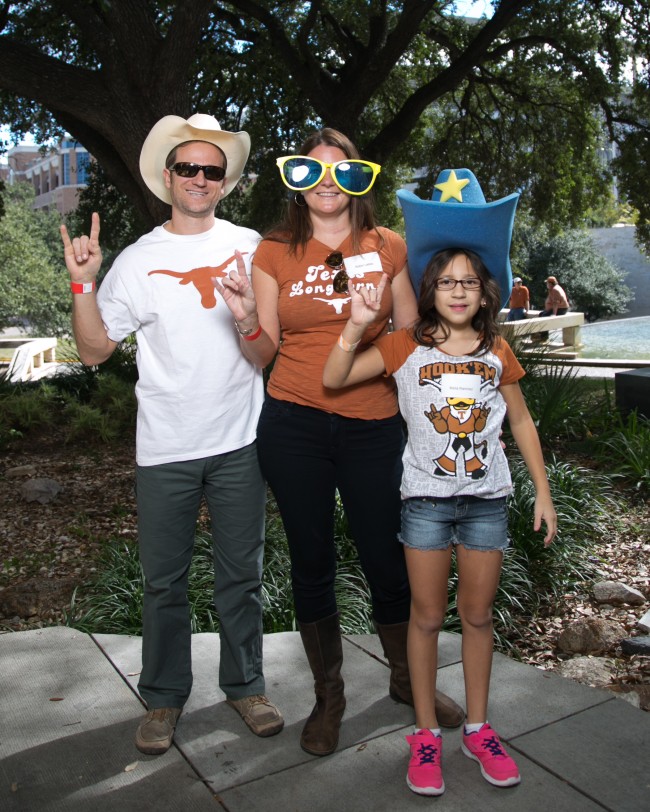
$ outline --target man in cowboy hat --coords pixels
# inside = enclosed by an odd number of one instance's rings
[[[219,686],[255,735],[269,736],[279,732],[285,723],[278,709],[266,698],[262,664],[262,619],[261,586],[264,530],[265,486],[258,467],[254,435],[263,396],[261,372],[242,353],[243,342],[257,338],[245,322],[236,323],[227,307],[214,296],[214,279],[235,271],[249,274],[252,255],[260,238],[257,233],[214,217],[217,205],[238,183],[250,150],[250,138],[246,132],[225,132],[211,115],[196,114],[187,119],[167,115],[154,126],[142,146],[140,166],[144,182],[155,195],[172,206],[170,219],[121,252],[96,293],[95,282],[101,263],[98,215],[94,213],[90,235],[71,240],[63,226],[62,235],[73,295],[73,328],[81,360],[88,365],[104,362],[124,338],[134,332],[138,347],[136,469],[139,551],[145,578],[142,661],[139,691],[149,709],[136,732],[136,747],[146,754],[161,754],[170,747],[178,719],[192,687],[191,636],[187,583],[200,502],[205,497],[211,518],[215,568],[214,597],[220,620]]]

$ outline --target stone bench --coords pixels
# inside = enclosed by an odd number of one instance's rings
[[[506,339],[512,336],[529,336],[533,338],[541,333],[547,333],[553,330],[562,330],[562,342],[565,347],[581,347],[580,330],[585,321],[583,312],[568,312],[563,315],[542,317],[538,316],[541,311],[529,310],[525,318],[519,321],[505,322],[509,309],[502,309],[499,315],[499,320],[503,322],[500,328],[502,333]]]
[[[7,379],[12,382],[28,381],[40,377],[39,371],[44,371],[46,364],[56,364],[56,357],[57,337],[45,337],[41,338],[0,338],[0,349],[15,349],[8,366]]]

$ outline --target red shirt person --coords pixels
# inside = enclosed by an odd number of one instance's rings
[[[510,309],[506,321],[515,321],[524,319],[528,310],[530,309],[530,300],[529,289],[523,285],[520,276],[513,279],[514,286],[512,290],[509,305]]]

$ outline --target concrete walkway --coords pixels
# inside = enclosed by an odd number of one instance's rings
[[[141,638],[112,635],[87,635],[61,626],[38,630],[0,635],[0,808],[4,812],[54,810],[79,812],[227,810],[233,812],[404,812],[427,809],[531,812],[599,810],[638,811],[650,809],[650,716],[603,690],[592,689],[497,654],[493,667],[490,719],[517,761],[522,775],[522,785],[507,789],[493,788],[482,779],[478,766],[460,753],[460,730],[444,732],[445,795],[436,799],[415,796],[404,783],[409,751],[403,737],[412,730],[412,709],[393,702],[387,695],[388,671],[376,636],[347,636],[344,643],[344,675],[348,702],[338,752],[326,758],[309,757],[299,746],[300,730],[313,704],[312,681],[297,632],[266,635],[264,646],[267,693],[282,709],[287,725],[279,736],[261,740],[250,733],[217,687],[218,639],[212,633],[193,636],[194,688],[178,726],[174,746],[162,757],[143,756],[133,745],[133,736],[143,709],[134,689],[140,668]],[[439,687],[462,702],[459,637],[442,635]]]

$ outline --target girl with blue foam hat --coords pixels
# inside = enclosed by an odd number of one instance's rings
[[[392,376],[397,384],[400,411],[409,429],[401,482],[402,513],[399,540],[403,543],[411,591],[411,607],[408,631],[408,664],[416,718],[414,731],[405,737],[410,753],[405,782],[414,793],[436,797],[445,791],[442,757],[443,741],[434,698],[437,685],[438,639],[448,606],[448,580],[454,556],[458,574],[456,605],[462,628],[462,658],[467,716],[461,739],[462,753],[477,764],[484,779],[495,787],[512,787],[521,781],[520,770],[488,720],[489,687],[493,649],[493,607],[505,551],[509,545],[506,502],[514,487],[499,435],[506,412],[512,434],[527,467],[536,492],[531,527],[546,547],[552,543],[557,531],[557,522],[538,434],[518,383],[525,372],[499,331],[498,313],[512,286],[508,252],[517,194],[488,205],[470,170],[448,170],[440,176],[433,201],[422,201],[407,193],[399,193],[406,220],[409,260],[418,297],[418,317],[414,323],[361,344],[368,327],[376,323],[389,277],[385,273],[378,287],[350,287],[350,317],[324,365],[323,383],[326,388],[354,387],[378,375]]]
[[[413,286],[418,296],[424,270],[432,256],[441,250],[451,247],[467,248],[478,254],[499,285],[502,307],[506,305],[512,288],[512,274],[509,256],[514,218],[519,195],[515,193],[496,201],[487,203],[477,178],[470,169],[444,169],[438,177],[431,200],[424,200],[409,191],[400,190],[396,193],[404,214],[409,270]]]

